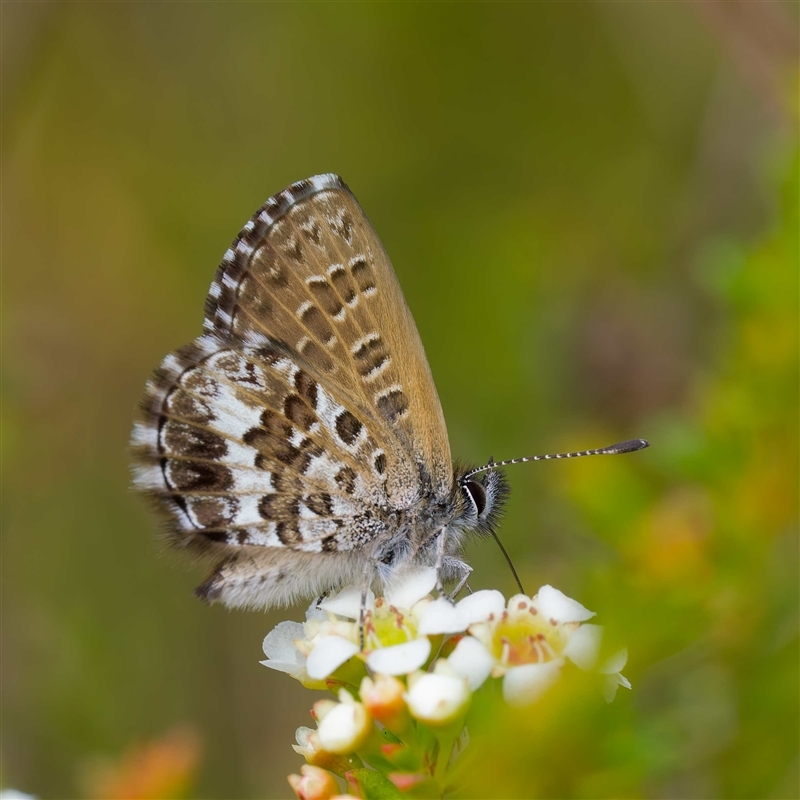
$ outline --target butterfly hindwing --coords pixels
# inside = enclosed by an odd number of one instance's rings
[[[370,431],[365,418],[347,408],[336,394],[336,387],[325,387],[315,380],[293,354],[266,339],[257,344],[233,346],[210,333],[167,357],[148,385],[143,403],[144,417],[133,436],[138,465],[137,483],[156,497],[175,519],[174,532],[180,541],[202,545],[287,547],[308,552],[347,550],[364,545],[371,529],[387,507],[385,441],[381,441],[382,430]]]

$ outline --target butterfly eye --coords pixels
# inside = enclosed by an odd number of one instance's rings
[[[467,481],[462,487],[469,497],[475,507],[478,517],[482,514],[486,506],[487,499],[486,492],[482,484],[475,481]]]

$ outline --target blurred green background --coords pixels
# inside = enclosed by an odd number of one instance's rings
[[[207,285],[227,244],[262,201],[291,182],[325,170],[341,173],[357,195],[391,255],[424,341],[446,414],[454,455],[476,462],[647,436],[650,451],[613,459],[521,466],[508,472],[515,491],[501,533],[529,592],[549,582],[592,609],[631,653],[626,673],[635,687],[610,706],[571,703],[505,722],[471,792],[488,797],[798,797],[798,310],[797,3],[2,3],[3,235],[2,783],[43,797],[285,797],[301,759],[290,748],[296,726],[309,723],[310,692],[259,665],[261,638],[284,615],[233,613],[201,605],[190,592],[204,576],[160,552],[146,505],[130,493],[126,450],[133,409],[148,375],[167,351],[198,335]],[[511,575],[491,542],[471,545],[475,587],[515,592]]]

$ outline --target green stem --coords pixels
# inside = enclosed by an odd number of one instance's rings
[[[450,735],[439,738],[439,746],[436,764],[434,771],[434,779],[443,790],[444,785],[444,781],[449,765],[451,755],[457,737],[449,736]]]

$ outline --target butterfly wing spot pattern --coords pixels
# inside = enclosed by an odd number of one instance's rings
[[[165,358],[148,383],[132,438],[135,483],[166,513],[169,540],[178,547],[216,560],[214,572],[196,591],[202,598],[234,607],[266,608],[333,591],[345,583],[384,584],[409,565],[437,566],[441,580],[463,579],[471,570],[459,557],[464,533],[491,534],[509,490],[502,475],[493,469],[465,483],[466,471],[453,468],[442,410],[417,329],[382,244],[351,192],[338,176],[327,174],[296,183],[268,200],[249,221],[224,255],[206,299],[203,335]]]

